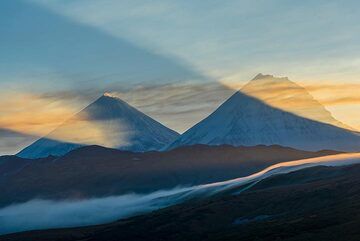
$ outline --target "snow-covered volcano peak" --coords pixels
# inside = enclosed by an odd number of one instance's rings
[[[86,115],[88,119],[114,118],[121,117],[128,118],[133,115],[143,116],[144,114],[121,99],[117,96],[106,93],[100,97],[81,111],[78,115]]]
[[[257,80],[269,78],[273,78],[275,76],[271,75],[265,74],[260,73],[256,75],[252,80]]]
[[[267,82],[269,83],[273,83],[286,82],[289,84],[293,84],[297,85],[294,82],[290,81],[288,77],[284,76],[285,77],[278,77],[270,74],[266,74],[258,73],[253,79],[249,81],[247,85],[259,84],[263,84]]]
[[[113,93],[109,92],[106,92],[95,101],[93,102],[106,102],[104,103],[108,102],[109,103],[118,101],[128,105],[128,103],[123,100],[117,95]]]
[[[125,105],[127,105],[129,104],[116,95],[109,92],[106,92],[93,102],[93,103],[97,103],[108,104],[119,102]]]
[[[169,149],[180,146],[197,144],[220,145],[227,144],[235,146],[253,146],[262,144],[267,145],[281,145],[306,150],[313,150],[330,149],[344,151],[349,151],[360,150],[360,136],[356,133],[352,131],[295,114],[281,108],[282,105],[288,108],[293,108],[293,106],[287,106],[288,102],[295,105],[300,102],[299,107],[304,107],[304,99],[310,103],[315,112],[327,111],[317,102],[301,87],[297,85],[293,86],[293,82],[284,80],[286,84],[284,88],[275,89],[279,86],[268,85],[267,87],[261,87],[261,85],[250,83],[241,90],[235,93],[210,115],[180,136],[176,141],[169,146]],[[273,99],[278,95],[282,96],[276,100],[279,101],[278,106],[273,106],[268,103],[267,92]],[[295,87],[296,92],[292,93]],[[273,93],[276,89],[277,93]]]
[[[307,89],[285,77],[276,77],[272,75],[268,75],[258,74],[255,78],[247,83],[241,90],[244,94],[251,96],[262,101],[271,106],[297,115],[305,118],[337,126],[343,128],[353,130],[352,128],[335,119],[328,110],[307,91]]]
[[[116,96],[110,92],[104,92],[102,96],[99,98],[104,97],[114,97],[115,99]]]
[[[18,156],[30,158],[45,157],[49,155],[62,155],[78,147],[86,145],[99,145],[123,150],[138,151],[140,152],[152,150],[159,150],[173,141],[177,138],[178,133],[166,127],[150,117],[138,110],[116,96],[102,95],[102,96],[75,115],[45,137],[37,141],[20,152]]]

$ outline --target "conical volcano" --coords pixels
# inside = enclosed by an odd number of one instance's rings
[[[335,119],[327,109],[320,103],[303,87],[285,77],[275,77],[272,75],[264,75],[260,73],[254,78],[241,88],[241,92],[260,100],[271,106],[306,118],[334,125],[339,127],[353,130],[352,128]]]
[[[17,156],[31,158],[45,157],[51,155],[59,156],[81,146],[88,145],[98,145],[125,150],[140,152],[152,150],[157,150],[170,143],[178,136],[178,133],[166,127],[118,98],[105,94],[64,123],[48,135],[40,139],[20,152]]]
[[[342,151],[353,151],[360,150],[360,138],[359,133],[327,123],[307,118],[273,106],[258,98],[246,94],[241,91],[237,91],[217,109],[213,113],[180,136],[177,140],[168,147],[170,149],[180,146],[197,144],[220,145],[227,144],[235,146],[275,145],[280,145],[305,150],[309,150],[314,151],[324,149],[330,149]],[[294,101],[290,98],[284,98],[284,101]],[[258,77],[251,81],[258,82]],[[283,89],[283,94],[288,93]],[[249,85],[244,88],[250,89]],[[261,83],[252,83],[257,85]]]

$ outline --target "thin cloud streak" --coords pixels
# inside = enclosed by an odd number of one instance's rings
[[[338,105],[355,104],[360,104],[360,97],[338,97],[340,98],[326,99],[320,101],[320,102],[327,106],[334,105]]]

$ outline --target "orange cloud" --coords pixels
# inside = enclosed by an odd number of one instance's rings
[[[66,101],[58,99],[45,98],[40,95],[38,95],[27,93],[21,93],[17,94],[3,94],[0,100],[0,127],[19,132],[39,136],[45,135],[63,122],[73,114],[76,108],[73,106],[66,104]]]
[[[320,102],[327,106],[332,105],[339,105],[356,104],[360,104],[360,97],[339,97],[341,98],[336,98],[320,100],[322,101]]]
[[[128,140],[126,138],[129,134],[125,124],[119,126],[111,123],[114,120],[95,120],[89,121],[87,116],[83,115],[74,115],[80,110],[79,106],[80,104],[75,101],[59,98],[58,93],[53,96],[47,95],[39,95],[27,93],[22,93],[3,96],[0,101],[0,128],[21,134],[41,137],[46,135],[49,139],[81,144],[96,144],[109,147],[113,147],[114,143],[119,144],[120,140],[125,146]],[[58,126],[62,129],[56,130]],[[116,130],[111,127],[116,126]],[[117,123],[122,120],[116,120]]]
[[[351,92],[360,88],[360,84],[355,83],[337,84],[333,83],[335,84],[304,84],[304,86],[307,90],[312,92],[319,91],[337,91],[335,92],[342,91],[349,91]]]
[[[311,92],[321,103],[327,106],[340,105],[350,105],[348,104],[356,105],[360,104],[360,97],[359,92],[360,88],[360,84],[352,83],[346,84],[336,84],[328,85],[330,84],[324,85],[306,85],[305,88]]]

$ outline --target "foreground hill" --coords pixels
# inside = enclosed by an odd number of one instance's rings
[[[332,240],[336,241],[345,240],[354,241],[360,239],[360,232],[358,228],[360,224],[360,164],[349,166],[332,167],[318,166],[271,177],[263,180],[239,195],[229,195],[225,193],[211,198],[192,201],[171,207],[148,214],[109,224],[79,228],[36,231],[3,236],[1,240],[8,241],[16,240],[29,241],[37,240],[48,241],[78,241],[83,240],[92,241],[143,240],[156,241],[165,240],[182,241],[201,240],[205,241],[240,240],[258,240],[271,241],[276,240],[295,241]]]
[[[161,189],[168,189],[177,186],[187,186],[215,182],[249,175],[273,164],[281,162],[328,155],[338,153],[333,151],[310,152],[277,146],[265,146],[243,147],[194,145],[163,152],[155,152],[136,153],[95,146],[83,147],[75,150],[62,157],[50,157],[46,159],[37,159],[28,161],[15,158],[20,166],[16,167],[13,161],[14,157],[5,157],[0,167],[0,171],[5,170],[5,165],[14,165],[10,174],[0,173],[0,188],[1,192],[0,207],[11,203],[24,202],[34,198],[53,199],[79,199],[91,197],[101,197],[134,192],[139,193],[146,193]]]
[[[25,158],[33,158],[46,157],[50,155],[59,156],[63,155],[79,147],[87,145],[99,145],[117,149],[141,152],[153,150],[158,150],[175,140],[179,134],[156,121],[118,98],[105,94],[64,123],[48,135],[38,140],[18,153],[17,156]]]

